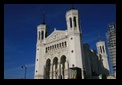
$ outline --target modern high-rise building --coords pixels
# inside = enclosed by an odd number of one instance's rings
[[[108,48],[111,61],[114,73],[116,70],[116,24],[112,24],[114,23],[108,25],[108,32],[106,34],[108,44]]]

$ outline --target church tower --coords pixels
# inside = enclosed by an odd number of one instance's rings
[[[84,78],[83,73],[83,62],[82,49],[83,51],[82,46],[82,40],[81,36],[82,38],[82,33],[80,31],[80,21],[79,17],[80,19],[79,15],[79,11],[75,9],[73,5],[72,6],[70,10],[66,12],[66,18],[67,28],[68,34],[67,32],[68,36],[68,40],[69,52],[69,68],[76,67],[81,69],[81,73],[82,79]]]
[[[98,59],[101,59],[102,63],[101,67],[102,69],[102,74],[110,75],[109,74],[110,70],[109,68],[108,57],[106,51],[105,41],[102,41],[102,40],[99,33],[98,34],[99,41],[96,43],[97,51],[98,51],[98,55],[100,58]]]
[[[84,60],[82,54],[83,56],[82,50],[83,52],[82,45],[82,37],[81,39],[82,34],[80,31],[80,22],[79,11],[73,8],[75,7],[72,4],[72,8],[68,11],[66,13],[65,18],[66,16],[67,30],[57,30],[55,29],[48,37],[47,34],[47,27],[45,23],[44,16],[43,19],[43,23],[38,26],[37,27],[37,36],[36,53],[35,70],[35,74],[34,79],[66,79],[70,78],[77,79],[84,79],[83,70],[83,64]]]
[[[37,38],[36,51],[36,55],[35,68],[35,74],[34,78],[37,79],[42,79],[43,77],[44,72],[43,74],[44,71],[42,70],[44,69],[39,67],[44,67],[43,63],[44,61],[44,59],[42,55],[45,53],[44,47],[45,41],[46,36],[47,38],[47,31],[48,27],[46,26],[45,19],[45,15],[43,12],[43,16],[42,23],[38,26],[37,27]]]
[[[47,27],[45,23],[45,13],[43,13],[43,17],[42,24],[41,23],[38,27],[37,25],[37,43],[44,43],[45,41],[46,36],[47,38]]]

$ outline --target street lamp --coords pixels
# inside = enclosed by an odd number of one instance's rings
[[[24,77],[25,80],[26,78],[26,73],[27,67],[28,66],[24,65],[20,67],[25,68]]]

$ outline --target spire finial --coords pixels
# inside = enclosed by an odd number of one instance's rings
[[[102,40],[100,36],[99,29],[98,31],[98,40],[101,41]]]
[[[73,3],[71,9],[74,9],[74,5]]]
[[[45,12],[43,12],[43,15],[42,24],[45,24]]]

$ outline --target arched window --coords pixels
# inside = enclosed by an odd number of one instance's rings
[[[65,47],[67,47],[67,44],[65,40],[64,44],[65,42]]]
[[[41,34],[41,38],[43,41],[44,37],[44,32],[42,30]]]
[[[55,47],[56,49],[56,44]]]
[[[61,43],[60,42],[59,47],[61,47]]]
[[[62,47],[64,47],[64,43],[62,41]]]
[[[70,22],[70,26],[72,29],[72,18],[71,17],[69,18]]]
[[[105,50],[103,45],[103,51],[105,54]]]
[[[39,32],[39,41],[40,39],[40,30]]]
[[[46,62],[45,75],[46,79],[50,79],[50,70],[51,60],[49,59],[47,59]]]
[[[65,68],[66,64],[65,66],[66,62],[66,56],[64,55],[62,55],[60,59],[60,63],[62,66],[62,70],[61,71],[62,75],[61,75],[64,80],[65,78],[65,70],[66,66]]]
[[[102,47],[100,45],[100,50],[102,54]]]
[[[46,54],[47,52],[47,46],[46,48]]]
[[[74,23],[74,27],[77,27],[76,22],[76,17],[73,18]]]

